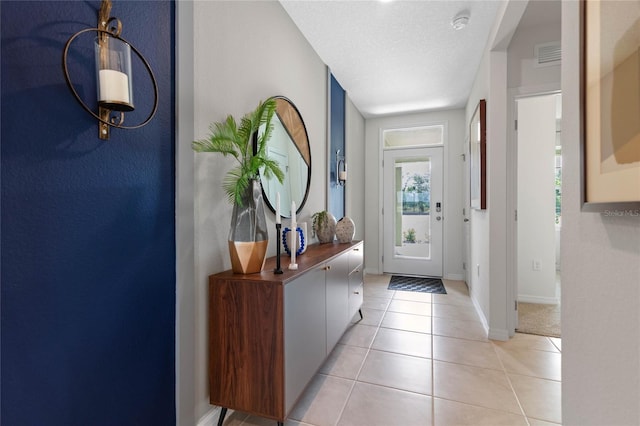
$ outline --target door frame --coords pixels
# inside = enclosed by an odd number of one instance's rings
[[[405,129],[420,128],[439,125],[443,126],[443,144],[438,144],[428,145],[424,147],[435,147],[439,146],[443,147],[443,201],[446,213],[447,207],[451,204],[449,196],[448,164],[449,158],[449,120],[430,120],[426,121],[409,122],[406,124],[397,124],[378,127],[378,165],[379,169],[378,178],[378,214],[378,244],[377,273],[382,275],[384,270],[382,259],[384,251],[384,219],[382,214],[384,203],[383,193],[384,181],[383,163],[384,157],[384,132],[391,130],[400,130]],[[443,278],[447,278],[448,264],[448,260],[446,255],[447,241],[447,222],[443,222],[443,241],[442,245],[443,257],[442,266],[443,270],[442,274]]]
[[[518,272],[517,267],[518,257],[517,250],[518,242],[516,214],[517,206],[517,176],[518,172],[517,131],[515,124],[517,116],[517,99],[557,94],[561,93],[560,83],[537,86],[512,88],[508,90],[509,104],[507,111],[507,121],[509,130],[506,153],[507,159],[507,198],[506,202],[508,222],[507,227],[507,257],[506,261],[507,285],[507,329],[510,338],[514,335],[518,322],[517,300],[518,294]]]
[[[463,253],[463,279],[465,282],[470,293],[471,291],[471,236],[471,207],[470,184],[470,141],[469,134],[466,134],[465,140],[462,151],[463,165],[463,183],[463,212],[462,216],[463,222],[462,224],[463,228],[462,234],[464,255]]]

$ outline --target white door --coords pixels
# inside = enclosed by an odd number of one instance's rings
[[[556,168],[557,122],[556,105],[561,97],[558,93],[538,96],[525,97],[517,100],[517,118],[518,122],[517,137],[517,267],[518,297],[524,301],[553,304],[556,298]]]
[[[384,234],[383,243],[383,269],[385,273],[442,277],[444,203],[443,202],[443,147],[438,147],[384,150],[383,219]]]

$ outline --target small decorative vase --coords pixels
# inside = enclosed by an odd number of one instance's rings
[[[307,222],[303,222],[298,224],[301,229],[302,229],[302,236],[304,239],[305,243],[302,248],[302,250],[299,254],[304,254],[307,248],[308,231],[307,228]]]
[[[322,221],[316,224],[315,231],[316,234],[320,243],[328,243],[333,242],[335,236],[336,224],[336,219],[331,213],[327,212],[326,221]]]
[[[298,239],[296,247],[296,254],[299,255],[303,254],[307,250],[308,241],[307,222],[302,222],[298,224]],[[283,238],[283,244],[285,244],[285,249],[287,254],[290,254],[291,240],[291,233],[287,233],[286,242]]]
[[[355,225],[352,219],[345,216],[338,221],[336,225],[336,236],[339,243],[349,243],[353,240],[355,233]]]
[[[264,203],[261,186],[259,180],[251,180],[242,198],[242,205],[234,204],[230,231],[228,241],[233,273],[247,274],[261,272],[264,266],[268,244],[268,234],[264,208]]]

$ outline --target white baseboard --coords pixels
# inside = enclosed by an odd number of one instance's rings
[[[507,330],[505,329],[499,329],[493,328],[489,330],[488,337],[491,340],[508,341],[509,339],[509,334]]]
[[[204,416],[202,416],[197,423],[197,426],[216,426],[218,421],[219,413],[220,415],[221,408],[217,406],[213,406]]]
[[[464,275],[462,274],[446,274],[444,278],[450,280],[460,281],[464,281]]]
[[[542,304],[558,304],[560,300],[556,297],[546,297],[527,295],[518,295],[517,300],[519,302],[527,303]]]
[[[364,274],[367,275],[380,275],[380,274],[377,269],[369,268],[365,268],[364,270]]]
[[[507,341],[509,340],[509,332],[505,329],[498,329],[489,327],[488,322],[483,312],[475,298],[471,297],[473,304],[477,314],[481,321],[483,327],[488,338],[492,340]]]
[[[476,299],[470,295],[470,297],[472,301],[477,314],[480,319],[485,332],[488,336],[489,330],[489,326],[483,311],[482,310]]]

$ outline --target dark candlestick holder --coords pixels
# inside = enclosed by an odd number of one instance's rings
[[[277,274],[283,274],[283,270],[281,268],[281,247],[280,243],[281,231],[282,226],[281,223],[276,223],[276,239],[275,237],[277,247],[276,250],[276,268],[274,269],[274,273]]]

